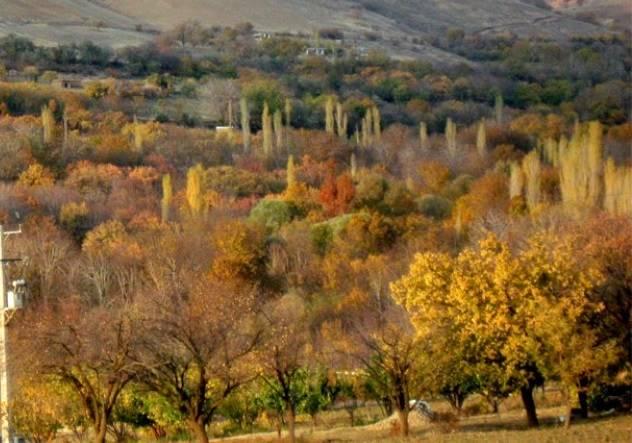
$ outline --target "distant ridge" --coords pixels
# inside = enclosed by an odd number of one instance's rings
[[[52,44],[81,40],[91,40],[111,46],[120,46],[136,44],[151,40],[155,31],[168,29],[183,21],[196,20],[205,25],[229,25],[249,21],[257,28],[268,31],[312,32],[322,28],[334,27],[344,31],[345,35],[358,41],[366,40],[369,34],[379,36],[379,45],[393,53],[407,52],[397,43],[412,37],[422,38],[427,41],[454,28],[462,29],[468,33],[500,33],[509,31],[524,36],[539,36],[561,40],[577,35],[600,34],[609,29],[597,21],[583,20],[559,12],[556,8],[573,12],[601,11],[606,18],[606,12],[617,10],[628,2],[621,0],[600,0],[586,1],[580,6],[560,0],[536,0],[258,0],[3,0],[0,12],[0,35],[13,32],[33,39],[40,44]],[[428,47],[428,54],[433,57],[443,57],[441,51]]]

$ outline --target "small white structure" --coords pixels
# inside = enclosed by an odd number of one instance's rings
[[[327,50],[326,48],[318,47],[311,47],[306,49],[305,54],[305,55],[310,56],[326,56],[327,54]]]
[[[26,285],[25,281],[23,279],[12,281],[13,290],[7,291],[7,309],[19,309],[23,308],[24,304],[24,289]]]

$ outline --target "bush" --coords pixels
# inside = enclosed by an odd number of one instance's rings
[[[448,218],[451,214],[453,205],[451,201],[443,197],[430,194],[417,199],[417,205],[419,212],[428,217],[438,220],[442,220]]]
[[[265,226],[268,230],[276,231],[282,226],[292,221],[292,220],[297,214],[296,208],[290,203],[282,200],[264,199],[259,202],[252,210],[250,214],[250,219]]]
[[[474,179],[472,176],[464,174],[459,176],[455,179],[445,188],[444,193],[446,197],[450,199],[455,200],[469,192]]]

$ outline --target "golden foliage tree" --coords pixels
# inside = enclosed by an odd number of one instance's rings
[[[186,199],[189,213],[194,217],[204,216],[208,208],[205,197],[205,171],[201,164],[199,164],[187,170]]]
[[[446,147],[449,158],[453,160],[456,158],[458,149],[457,140],[457,129],[456,125],[451,118],[448,118],[446,122],[445,133],[446,143]]]
[[[477,249],[466,249],[456,257],[441,253],[417,254],[408,274],[392,284],[392,292],[397,302],[407,310],[420,338],[427,341],[439,334],[453,335],[451,352],[468,349],[467,358],[473,358],[471,363],[479,371],[503,374],[502,379],[513,382],[520,389],[530,426],[538,424],[532,393],[540,373],[561,381],[566,390],[571,391],[581,377],[602,371],[609,363],[610,345],[596,342],[583,323],[584,315],[600,308],[591,302],[587,294],[600,283],[599,272],[589,263],[582,262],[573,248],[573,239],[557,240],[550,235],[538,234],[531,238],[524,250],[517,254],[512,253],[508,244],[491,235],[480,242]]]
[[[266,159],[271,155],[273,146],[273,124],[269,106],[265,101],[262,114],[262,121],[263,143],[263,154]]]
[[[172,203],[173,195],[173,189],[172,182],[170,174],[167,174],[162,177],[162,189],[161,210],[162,222],[168,222],[170,217],[170,211]]]
[[[483,119],[478,125],[477,131],[476,146],[478,154],[481,158],[485,158],[487,154],[487,144],[486,127],[486,123]]]
[[[55,134],[55,127],[56,123],[54,113],[54,101],[52,101],[51,104],[45,105],[42,108],[41,112],[41,116],[43,132],[43,140],[45,144],[50,144],[54,142]]]
[[[34,163],[28,167],[28,169],[21,173],[18,180],[18,184],[25,186],[43,186],[45,187],[53,185],[55,181],[53,173],[50,170],[38,163]]]
[[[609,158],[606,163],[604,170],[604,209],[611,214],[618,215],[625,215],[632,216],[632,167],[628,166],[623,166],[617,167],[613,159]]]
[[[524,175],[526,179],[526,201],[530,211],[534,211],[541,202],[541,164],[539,156],[536,151],[533,151],[524,157],[522,166]]]
[[[567,146],[561,142],[559,147],[560,181],[560,187],[563,205],[569,212],[577,214],[584,210],[597,207],[601,196],[602,188],[603,147],[602,136],[602,128],[600,122],[591,122],[586,125],[577,125],[574,134]]]

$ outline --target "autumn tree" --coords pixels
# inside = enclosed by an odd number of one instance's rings
[[[495,108],[494,106],[496,124],[498,125],[502,125],[504,121],[504,100],[502,94],[498,93],[495,97]]]
[[[54,142],[56,121],[55,120],[54,111],[55,103],[53,100],[51,103],[46,105],[42,107],[41,114],[42,125],[43,131],[43,140],[46,145],[50,144]]]
[[[437,331],[446,332],[462,345],[448,348],[453,352],[470,348],[473,368],[480,366],[484,371],[497,374],[520,391],[530,426],[538,426],[538,421],[532,391],[541,380],[542,374],[561,381],[568,390],[578,381],[582,372],[595,373],[607,365],[608,346],[596,342],[582,325],[580,317],[599,307],[590,303],[587,294],[598,282],[596,271],[578,261],[572,252],[569,241],[558,243],[543,235],[535,235],[520,254],[514,255],[507,244],[492,236],[482,240],[477,249],[466,249],[455,258],[445,254],[430,253],[417,255],[408,274],[391,286],[395,297],[410,314],[419,336],[428,339]],[[531,301],[541,297],[548,309],[541,309],[541,305]],[[581,341],[581,336],[587,346],[581,349],[577,347]],[[484,382],[487,377],[478,377]]]
[[[476,146],[479,156],[484,159],[487,154],[487,144],[486,127],[486,123],[483,119],[478,125],[477,130]]]
[[[53,174],[50,170],[38,163],[34,163],[26,170],[21,173],[18,179],[18,183],[24,186],[43,186],[45,187],[54,185],[55,179]]]
[[[162,221],[165,222],[169,221],[170,212],[172,203],[173,193],[172,183],[171,179],[171,175],[167,174],[162,177],[162,190],[161,211]]]
[[[267,308],[266,316],[269,320],[266,337],[266,343],[257,354],[257,359],[261,367],[261,376],[264,383],[274,396],[280,400],[288,428],[290,442],[296,442],[296,417],[300,407],[305,400],[304,372],[309,362],[310,350],[310,341],[305,307],[301,299],[297,296],[288,294]]]
[[[114,408],[123,389],[136,377],[138,367],[133,358],[137,341],[137,317],[128,304],[120,300],[110,306],[105,305],[95,306],[71,296],[63,296],[56,305],[41,306],[29,312],[24,331],[20,331],[19,354],[23,367],[39,375],[54,377],[74,392],[80,400],[83,413],[94,431],[94,442],[105,443],[108,426],[111,422]]]
[[[419,133],[420,147],[423,152],[424,152],[428,151],[430,146],[429,144],[429,140],[427,124],[425,122],[421,122],[419,128]]]
[[[335,134],[335,101],[333,96],[328,96],[325,103],[325,131],[329,134]]]
[[[328,215],[337,215],[346,212],[354,198],[355,194],[353,180],[347,173],[336,177],[333,170],[328,174],[320,190],[320,201],[323,205]]]
[[[275,139],[275,145],[278,152],[283,147],[284,139],[283,134],[284,130],[283,125],[283,115],[281,110],[277,109],[273,116],[273,128]]]
[[[452,160],[456,158],[458,146],[457,145],[457,129],[456,125],[451,118],[447,118],[445,129],[446,146],[448,157]]]
[[[560,145],[559,163],[560,167],[560,188],[564,207],[573,214],[580,214],[583,210],[594,208],[598,205],[602,190],[603,147],[602,136],[602,128],[600,122],[592,122],[586,125],[578,125],[573,135],[567,146]]]
[[[151,272],[154,283],[142,298],[142,330],[143,342],[139,353],[140,379],[145,386],[162,397],[185,416],[187,424],[197,442],[208,442],[208,434],[206,428],[225,398],[251,377],[252,371],[249,367],[248,358],[258,342],[260,333],[254,318],[256,312],[257,294],[254,288],[217,280],[210,276],[201,278],[186,268],[186,259],[173,270],[168,259],[179,252],[171,250],[163,259],[157,258]]]
[[[187,170],[186,194],[186,198],[189,214],[194,217],[199,217],[204,216],[208,208],[205,196],[205,173],[201,163]]]
[[[264,105],[262,113],[262,122],[263,144],[263,154],[264,158],[268,158],[272,154],[273,140],[273,124],[269,106],[267,102],[264,102]]]
[[[19,434],[28,438],[35,443],[47,443],[54,440],[59,431],[65,426],[70,427],[78,424],[81,420],[81,406],[72,390],[54,377],[32,377],[22,377],[17,386],[17,392],[9,406],[12,425]]]
[[[242,97],[240,101],[240,107],[241,123],[244,152],[250,152],[251,136],[250,113],[248,101],[246,97]]]
[[[530,211],[534,211],[540,203],[541,195],[541,163],[537,151],[533,151],[523,158],[523,172],[526,179],[526,200]]]

